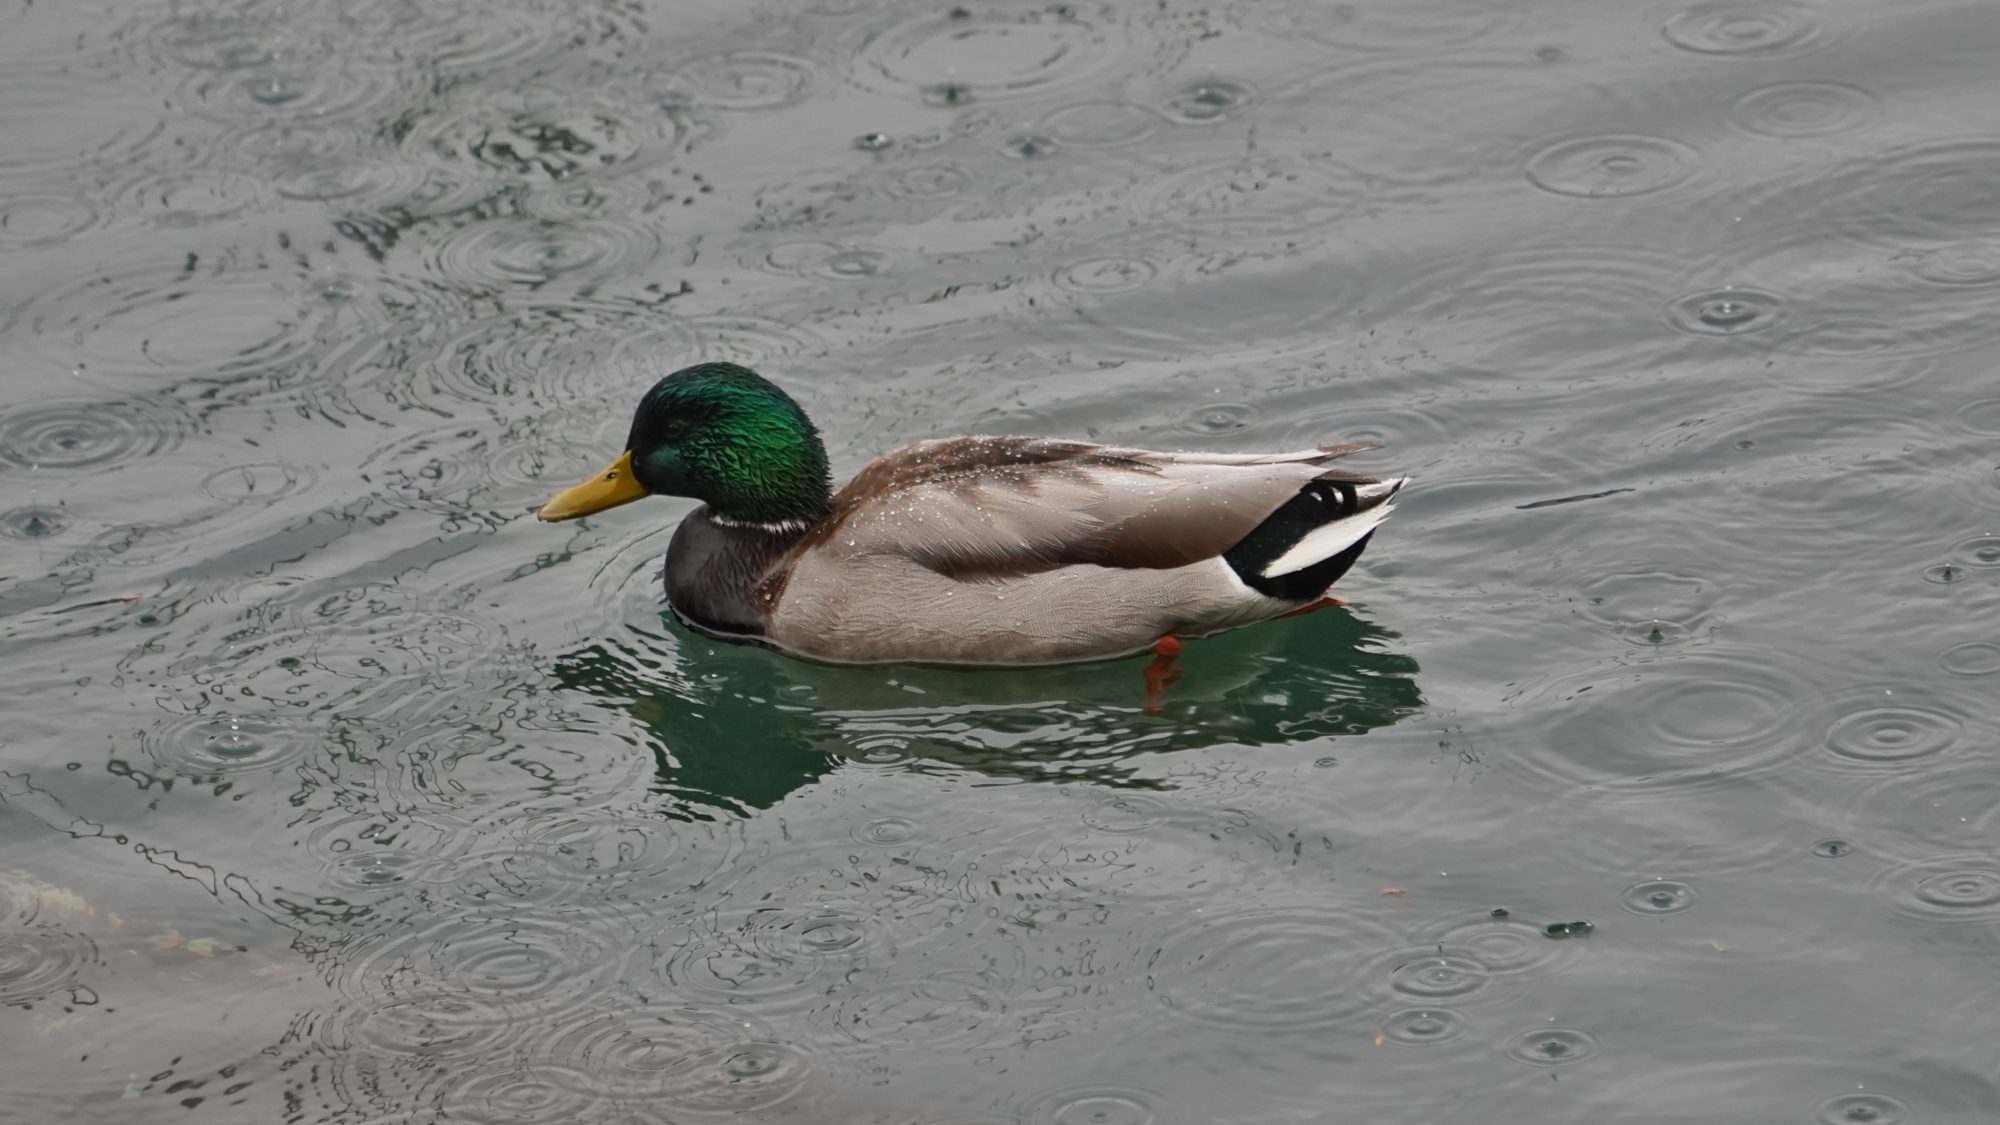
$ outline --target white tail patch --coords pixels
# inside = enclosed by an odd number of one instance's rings
[[[1395,508],[1390,499],[1407,481],[1407,477],[1369,485],[1357,490],[1359,502],[1383,498],[1374,506],[1314,529],[1262,570],[1260,577],[1275,578],[1304,569],[1346,550],[1376,528]]]

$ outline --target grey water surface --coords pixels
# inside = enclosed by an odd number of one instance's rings
[[[8,0],[0,62],[0,1123],[1174,1123],[1952,1125],[2000,1119],[2000,7],[1986,0],[795,1],[649,0]],[[695,637],[663,618],[657,565],[686,501],[655,500],[569,525],[538,524],[533,508],[618,453],[636,396],[666,370],[713,358],[751,364],[795,392],[822,426],[841,474],[901,441],[961,431],[1071,435],[1152,447],[1258,451],[1367,439],[1366,467],[1417,479],[1332,610],[1190,644],[1159,715],[1145,713],[1139,660],[1027,672],[823,668]]]

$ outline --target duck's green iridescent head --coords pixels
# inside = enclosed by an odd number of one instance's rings
[[[828,513],[830,482],[826,452],[817,430],[791,396],[750,369],[730,363],[705,363],[664,376],[644,397],[635,411],[626,451],[599,475],[554,497],[539,513],[542,520],[563,520],[598,512],[651,494],[698,498],[723,520],[749,524],[813,523]]]

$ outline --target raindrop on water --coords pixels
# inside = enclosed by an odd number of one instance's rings
[[[1596,1053],[1596,1041],[1588,1033],[1572,1029],[1550,1028],[1529,1032],[1519,1036],[1509,1045],[1508,1054],[1518,1061],[1540,1066],[1560,1066],[1584,1061]]]
[[[1687,332],[1704,335],[1739,335],[1763,330],[1778,322],[1786,310],[1786,301],[1778,295],[1759,290],[1733,287],[1697,291],[1675,298],[1668,306],[1668,319],[1675,327]]]

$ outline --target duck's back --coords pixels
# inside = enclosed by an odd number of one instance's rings
[[[1103,658],[1139,651],[1165,635],[1198,636],[1277,616],[1301,603],[1255,590],[1224,555],[1317,481],[1346,487],[1352,507],[1358,486],[1392,486],[1323,466],[1354,446],[1269,455],[1163,453],[1047,439],[960,437],[920,442],[877,458],[834,498],[834,513],[794,546],[773,583],[767,635],[771,642],[809,657],[846,662],[1049,663]],[[1379,512],[1353,538],[1363,543]]]

